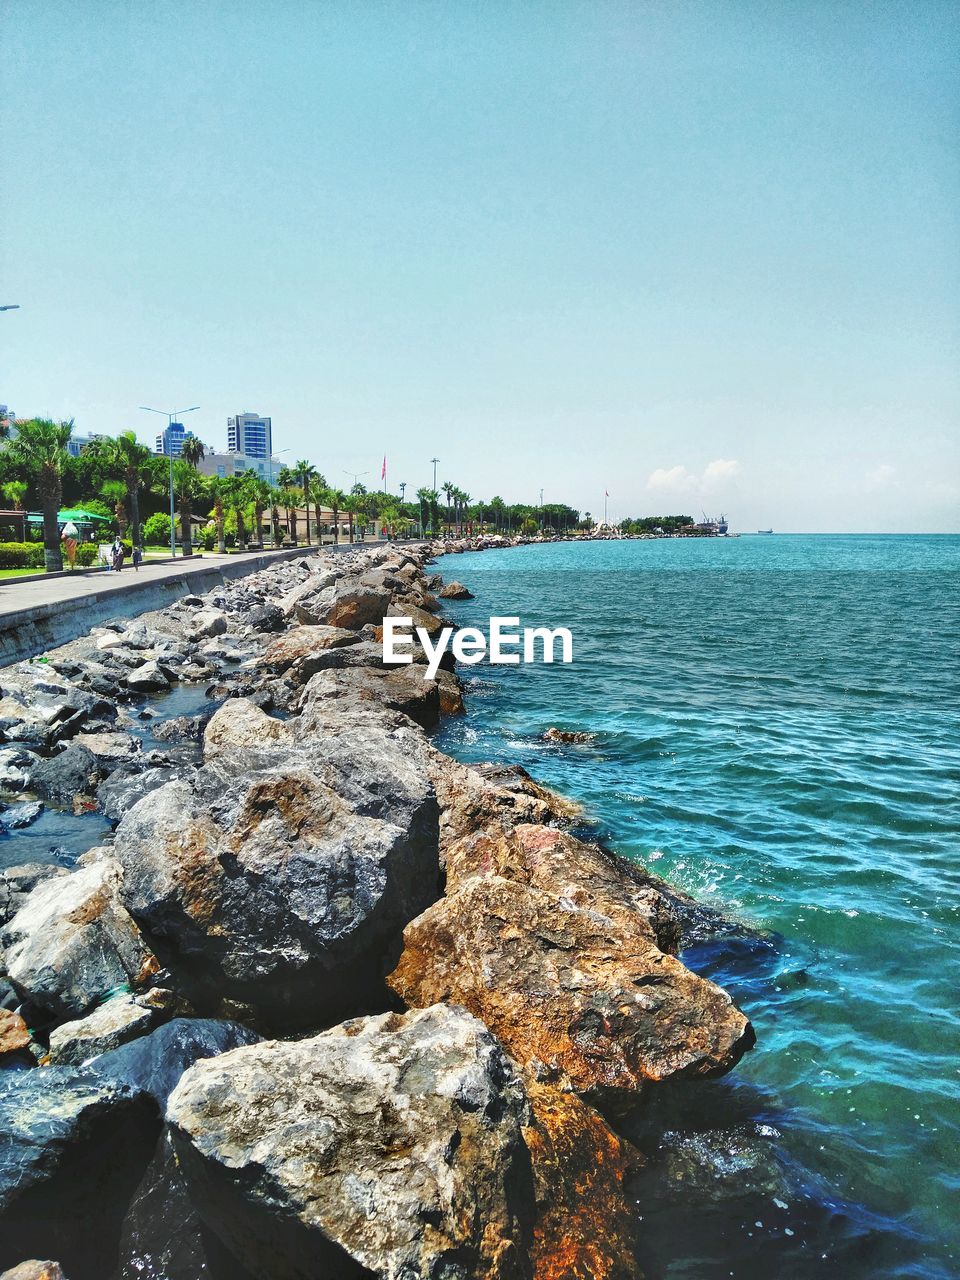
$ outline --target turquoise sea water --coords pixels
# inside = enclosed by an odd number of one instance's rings
[[[668,1090],[636,1120],[636,1138],[650,1162],[636,1189],[648,1271],[652,1277],[946,1277],[960,1274],[960,871],[960,536],[771,536],[715,540],[555,544],[445,558],[443,575],[464,580],[478,597],[449,609],[459,623],[487,626],[490,614],[519,615],[525,625],[568,626],[575,636],[573,666],[467,667],[468,716],[442,730],[441,746],[461,759],[518,761],[540,780],[581,801],[606,842],[749,927],[688,951],[686,962],[728,986],[755,1024],[759,1044],[729,1078]],[[540,737],[551,725],[597,734],[590,746],[551,746]]]

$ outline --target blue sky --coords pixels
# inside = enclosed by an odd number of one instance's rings
[[[392,480],[425,485],[437,454],[439,475],[484,498],[565,500],[597,514],[609,488],[611,516],[723,508],[740,530],[960,530],[960,97],[957,78],[960,16],[950,3],[761,2],[693,3],[338,3],[157,0],[156,4],[7,0],[0,17],[6,87],[0,121],[4,176],[0,300],[23,308],[0,315],[0,398],[21,415],[74,416],[79,431],[136,428],[151,441],[156,427],[138,405],[201,405],[192,422],[207,443],[225,446],[227,416],[241,409],[273,414],[276,447],[312,457],[332,482],[365,470],[374,485],[386,452]]]

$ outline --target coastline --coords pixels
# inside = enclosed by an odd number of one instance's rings
[[[378,633],[385,615],[410,614],[429,631],[441,626],[433,555],[509,544],[492,539],[303,555],[127,623],[112,623],[31,663],[2,671],[6,779],[63,804],[99,806],[117,825],[114,841],[86,850],[75,866],[3,877],[5,967],[26,1020],[8,1012],[4,1027],[19,1068],[0,1072],[0,1103],[16,1134],[11,1155],[0,1162],[0,1205],[11,1230],[0,1263],[11,1267],[61,1232],[65,1275],[85,1280],[118,1240],[117,1280],[177,1243],[194,1259],[174,1279],[239,1274],[231,1245],[260,1276],[302,1275],[306,1255],[338,1273],[425,1274],[447,1256],[459,1259],[449,1276],[636,1276],[635,1213],[626,1189],[639,1154],[617,1130],[617,1116],[668,1080],[725,1073],[753,1043],[752,1028],[724,991],[680,963],[682,898],[636,865],[569,834],[576,810],[519,770],[483,770],[454,762],[427,735],[464,704],[451,662],[427,683],[416,667],[383,669]],[[94,1264],[67,1222],[77,1158],[95,1139],[102,1151],[130,1124],[143,1130],[104,1214],[102,1252]],[[142,751],[130,712],[173,687],[203,689],[211,705],[172,732],[169,751]],[[359,1082],[378,1107],[376,1124],[354,1113]],[[187,1207],[184,1228],[173,1228],[157,1205]],[[334,1137],[315,1119],[317,1111],[337,1117]],[[61,1220],[53,1232],[45,1217],[59,1199]],[[51,1103],[67,1126],[51,1135]]]

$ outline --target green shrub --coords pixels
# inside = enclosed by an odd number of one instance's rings
[[[76,557],[76,562],[79,567],[91,567],[98,562],[98,543],[85,542],[78,545]]]
[[[199,537],[203,549],[207,551],[213,551],[216,545],[217,539],[216,528],[206,527],[201,530]]]
[[[0,569],[11,569],[34,568],[41,570],[45,567],[43,543],[33,542],[7,542],[0,544]]]
[[[161,511],[150,516],[142,526],[142,536],[145,544],[159,546],[169,546],[170,542],[171,523],[169,515]]]

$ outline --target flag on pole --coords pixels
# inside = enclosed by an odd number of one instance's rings
[[[381,479],[385,481],[387,474],[387,459],[385,454],[384,456],[382,466],[381,475]]]
[[[605,498],[608,498],[609,496],[609,492],[607,491],[605,491]]]

